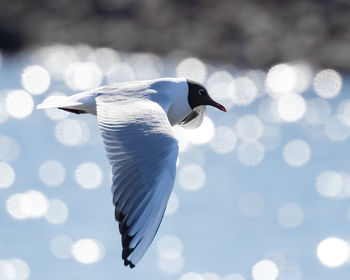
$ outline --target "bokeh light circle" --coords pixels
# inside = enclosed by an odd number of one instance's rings
[[[25,280],[29,279],[31,271],[29,266],[26,262],[21,259],[15,258],[9,258],[11,259],[0,260],[0,279],[3,280]]]
[[[235,130],[236,134],[242,141],[249,142],[253,142],[259,139],[261,136],[263,132],[263,128],[264,128],[262,121],[255,115],[245,115],[238,119],[235,125]]]
[[[64,119],[58,122],[55,127],[55,135],[57,140],[62,144],[68,146],[76,146],[84,144],[86,141],[86,139],[84,139],[84,129],[81,121],[75,119],[71,119],[67,118],[69,119]]]
[[[65,202],[61,200],[57,199],[53,199],[49,201],[49,207],[47,212],[45,215],[46,220],[52,224],[61,224],[65,223],[68,218],[69,214],[69,210]]]
[[[8,188],[12,186],[15,180],[16,175],[15,172],[12,167],[8,163],[0,161],[0,189],[4,189]]]
[[[42,182],[48,186],[55,187],[61,185],[65,179],[66,173],[65,169],[62,163],[56,160],[47,160],[40,165],[39,170],[39,177]]]
[[[316,189],[321,196],[328,197],[337,197],[337,195],[341,192],[343,185],[343,178],[341,174],[335,171],[329,170],[330,171],[325,171],[323,172],[317,177],[316,182]]]
[[[232,76],[229,72],[225,71],[215,71],[209,76],[207,80],[206,87],[209,93],[209,94],[215,101],[225,105],[226,109],[230,109],[233,105],[233,99],[232,97],[235,92],[235,87],[233,90],[230,86],[230,85],[233,81],[233,77]]]
[[[114,65],[119,65],[120,61],[119,55],[117,51],[113,49],[105,47],[101,47],[96,49],[88,55],[88,60],[97,64],[101,70],[104,74],[108,71],[108,68]]]
[[[261,143],[257,142],[243,142],[238,146],[237,151],[237,156],[239,161],[243,164],[247,166],[254,166],[260,164],[264,158],[265,149],[263,145]]]
[[[196,145],[200,145],[205,144],[212,140],[215,134],[215,127],[212,120],[209,117],[205,116],[202,123],[198,128],[192,129],[184,129],[183,132],[188,142]]]
[[[73,90],[85,90],[98,87],[102,82],[103,77],[100,69],[95,63],[89,62],[75,62],[68,67],[65,72],[65,81],[68,87]]]
[[[197,82],[204,82],[207,74],[207,71],[206,66],[200,59],[192,57],[191,58],[187,58],[181,61],[176,68],[176,77],[181,77],[191,79]]]
[[[14,218],[17,219],[36,218],[40,218],[44,216],[47,212],[49,207],[49,203],[47,197],[42,193],[36,190],[30,190],[24,193],[17,193],[13,194],[7,199],[6,204],[6,209],[9,215]]]
[[[264,86],[266,78],[266,74],[263,70],[257,69],[255,70],[250,70],[245,73],[245,76],[252,80],[257,90],[257,98],[261,98],[262,97],[266,94]]]
[[[7,199],[6,204],[6,209],[8,213],[12,218],[17,219],[23,219],[27,218],[28,214],[24,212],[21,208],[21,202],[23,194],[18,193],[14,193],[16,194],[13,194]]]
[[[338,95],[342,87],[342,78],[340,74],[334,70],[330,69],[320,71],[315,77],[314,80],[314,89],[315,91],[320,97],[328,99],[333,98]]]
[[[109,84],[114,83],[125,82],[135,80],[135,75],[134,71],[130,65],[126,63],[120,63],[110,67],[107,73],[107,80]]]
[[[72,246],[72,250],[71,252],[74,259],[80,263],[86,264],[90,264],[95,263],[101,260],[104,256],[104,250],[105,250],[101,242],[93,239],[78,239]]]
[[[9,263],[11,264],[14,269],[15,273],[15,277],[13,278],[9,278],[12,280],[26,280],[30,278],[31,270],[29,266],[26,262],[21,259],[15,258],[10,258],[12,259],[8,259]]]
[[[0,279],[5,280],[10,280],[15,279],[16,275],[16,272],[14,267],[11,262],[7,261],[9,260],[4,260],[0,259]]]
[[[304,62],[298,62],[290,65],[293,69],[296,76],[296,81],[294,89],[295,92],[300,94],[307,90],[311,84],[312,83],[313,75],[312,67]]]
[[[201,189],[204,185],[206,180],[206,175],[204,171],[200,165],[196,164],[186,164],[179,170],[179,174],[178,179],[181,187],[187,190],[193,191]]]
[[[42,193],[36,190],[32,190],[25,192],[22,196],[20,202],[20,207],[23,212],[27,217],[32,218],[39,218],[43,217],[47,213],[49,206],[49,202],[46,196]]]
[[[277,277],[279,273],[279,271],[275,263],[269,260],[262,260],[255,264],[252,269],[252,276],[254,280],[275,280]]]
[[[266,90],[273,98],[279,97],[283,94],[290,93],[295,89],[297,80],[297,76],[292,66],[288,64],[277,64],[270,69],[267,74],[266,81]]]
[[[183,247],[181,240],[176,236],[174,235],[166,235],[161,237],[158,241],[157,247],[158,253],[161,258],[170,259],[175,259],[180,257],[182,253]]]
[[[45,92],[49,88],[50,84],[50,76],[47,70],[44,68],[38,65],[31,65],[33,66],[26,67],[23,71],[21,77],[21,81],[24,89],[28,92],[34,95],[39,95]]]
[[[286,228],[294,228],[299,226],[302,222],[304,217],[304,213],[302,207],[295,203],[287,203],[282,206],[282,207],[278,209],[278,221],[280,225]]]
[[[286,121],[287,122],[294,122],[299,120],[302,118],[306,111],[306,103],[303,97],[297,94],[286,94],[277,100],[277,109],[278,113],[282,120]]]
[[[216,132],[214,137],[210,143],[211,148],[217,153],[220,154],[225,154],[229,153],[235,149],[237,142],[237,137],[234,131],[230,128],[226,126],[220,126],[216,128]]]
[[[134,69],[135,77],[138,80],[142,80],[155,79],[160,77],[163,70],[163,63],[161,58],[154,54],[150,53],[137,53],[132,55],[131,55],[127,61],[132,67]]]
[[[77,55],[76,50],[73,46],[64,45],[60,45],[56,44],[58,45],[53,45],[45,47],[42,47],[38,50],[36,55],[38,55],[44,63],[45,67],[50,73],[53,80],[63,80],[63,72],[72,61],[76,61],[78,59]]]
[[[337,115],[334,115],[327,120],[324,127],[324,130],[327,136],[331,141],[338,142],[347,140],[350,136],[350,126],[346,125],[343,121],[341,117]]]
[[[252,104],[255,100],[258,94],[257,89],[254,83],[250,78],[246,77],[239,77],[234,80],[230,85],[231,89],[231,97],[233,101],[233,103],[239,106],[246,106]]]
[[[317,255],[319,259],[322,264],[328,267],[338,267],[344,264],[349,259],[350,253],[349,244],[345,241],[342,239],[335,237],[330,237],[326,239],[325,239],[318,244],[317,249]]]
[[[30,94],[22,90],[15,90],[10,92],[9,92],[6,98],[6,109],[10,116],[17,119],[23,119],[27,117],[32,113],[34,106],[33,99]]]
[[[164,272],[170,274],[176,274],[180,272],[183,268],[185,263],[184,258],[181,256],[178,257],[174,259],[159,258],[157,264],[160,269]]]
[[[308,143],[307,143],[303,140],[299,139],[295,139],[290,141],[284,146],[283,151],[283,157],[286,163],[291,166],[295,167],[299,167],[304,165],[310,160],[311,154],[311,149]]]
[[[76,169],[75,172],[75,179],[78,184],[83,188],[88,189],[93,189],[97,188],[101,185],[103,178],[103,174],[101,169],[96,163],[92,162],[81,163]]]
[[[261,119],[265,122],[276,123],[283,121],[279,114],[278,109],[278,100],[269,98],[263,98],[258,107],[258,114]]]

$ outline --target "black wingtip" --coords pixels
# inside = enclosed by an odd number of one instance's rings
[[[135,265],[130,261],[126,259],[124,259],[124,265],[127,266],[129,265],[131,269],[135,267]]]
[[[77,109],[73,109],[61,107],[57,108],[71,113],[80,114],[81,114],[88,113],[82,110]]]
[[[132,262],[127,259],[130,255],[140,243],[141,241],[141,240],[136,244],[135,248],[132,248],[124,247],[122,253],[122,258],[124,261],[124,265],[127,266],[128,266],[129,264],[130,268],[134,268],[135,266],[136,265],[132,263]]]
[[[134,248],[132,248],[124,247],[122,253],[122,259],[124,259],[124,260],[128,258],[130,254],[134,251]]]
[[[124,261],[124,265],[127,266],[128,266],[129,264],[130,268],[134,268],[136,266],[130,261],[126,259],[130,256],[129,255],[134,251],[134,248],[132,248],[124,247],[122,253],[122,258]]]

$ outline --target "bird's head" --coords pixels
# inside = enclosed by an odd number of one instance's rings
[[[214,101],[209,95],[207,91],[203,85],[194,81],[187,79],[188,87],[188,101],[190,105],[191,108],[193,109],[198,106],[205,105],[209,105],[217,108],[222,111],[226,112],[226,110],[224,106]]]

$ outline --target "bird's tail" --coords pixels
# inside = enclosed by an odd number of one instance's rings
[[[37,105],[36,109],[43,109],[56,108],[77,114],[86,113],[96,114],[96,110],[95,95],[77,94],[72,96],[50,96],[45,99],[41,104]]]

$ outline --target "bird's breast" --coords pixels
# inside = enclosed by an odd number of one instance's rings
[[[167,115],[169,121],[172,126],[173,126],[179,123],[185,119],[192,111],[192,110],[189,105],[185,104],[182,104],[182,106],[176,106],[176,104],[173,104],[169,109]]]

